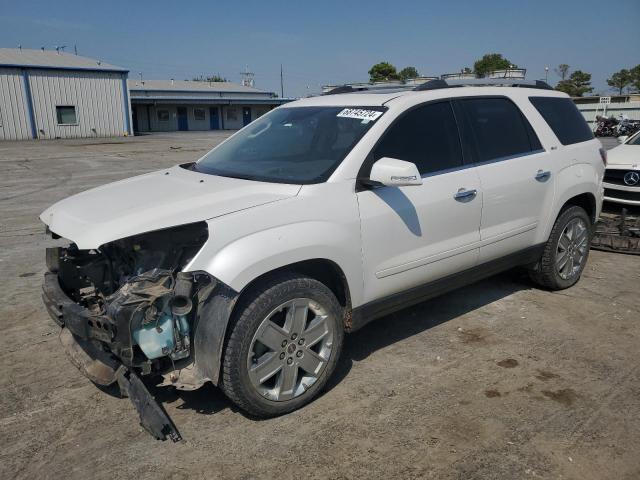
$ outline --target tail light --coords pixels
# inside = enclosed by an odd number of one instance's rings
[[[600,148],[599,151],[602,161],[605,167],[607,166],[607,153],[605,149],[604,148]]]

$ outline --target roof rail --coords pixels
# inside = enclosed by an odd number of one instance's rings
[[[414,85],[391,84],[387,85],[375,84],[370,85],[360,85],[356,86],[348,85],[344,85],[336,87],[326,92],[322,93],[322,95],[329,95],[347,93],[367,92],[370,93],[381,93],[401,91],[414,90]]]
[[[516,87],[541,89],[552,90],[552,87],[545,82],[540,80],[529,80],[502,78],[493,79],[478,78],[480,79],[451,79],[447,80],[441,79],[428,81],[412,89],[418,91],[432,90],[446,88],[451,88],[467,86],[493,86]]]
[[[415,91],[424,91],[448,88],[454,88],[466,86],[493,86],[516,87],[553,90],[546,82],[539,80],[529,80],[506,78],[488,79],[490,78],[480,78],[476,79],[434,79],[421,84],[415,87],[412,85],[382,85],[378,84],[351,86],[353,85],[344,85],[336,87],[322,94],[323,95],[364,92],[371,93],[392,93],[410,90]]]

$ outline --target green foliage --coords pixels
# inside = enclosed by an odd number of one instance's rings
[[[613,73],[609,79],[607,79],[607,84],[614,89],[617,89],[619,95],[622,95],[624,88],[628,86],[632,83],[633,79],[630,71],[626,69],[621,69],[620,71]]]
[[[399,80],[399,76],[396,70],[396,67],[388,62],[380,62],[371,67],[369,71],[370,79],[371,82],[385,81],[392,80]]]
[[[419,76],[419,74],[416,68],[412,66],[410,66],[403,68],[398,74],[398,75],[402,81],[406,81],[406,80],[415,78]]]
[[[562,80],[556,85],[556,90],[564,92],[573,97],[580,97],[587,93],[594,91],[590,84],[591,80],[591,74],[577,70],[570,75],[568,79]]]
[[[229,81],[225,78],[217,74],[207,76],[201,75],[192,79],[193,81],[208,82],[225,82]]]
[[[568,64],[560,64],[559,66],[554,69],[555,73],[560,77],[562,81],[566,80],[570,67]]]
[[[632,87],[636,92],[640,92],[640,64],[630,69],[631,83]]]
[[[518,67],[498,53],[485,54],[485,55],[474,63],[474,70],[477,75],[484,76],[495,70],[502,70],[512,68],[516,68]]]

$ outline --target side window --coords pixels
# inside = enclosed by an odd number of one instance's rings
[[[563,145],[567,145],[587,141],[594,138],[591,130],[583,117],[571,99],[567,98],[547,97],[530,97],[529,99],[545,120]]]
[[[384,157],[390,157],[415,163],[420,173],[425,174],[462,166],[462,154],[457,126],[450,102],[440,102],[415,108],[402,116],[387,130],[373,153],[374,161]]]
[[[468,135],[475,146],[478,162],[488,161],[506,157],[524,154],[541,149],[540,143],[533,129],[513,102],[505,98],[473,98],[459,101],[469,131]]]

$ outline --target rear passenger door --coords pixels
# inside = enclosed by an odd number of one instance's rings
[[[544,151],[534,130],[514,102],[506,97],[474,97],[455,100],[456,113],[461,124],[465,147],[476,165],[483,192],[483,201],[480,231],[480,264],[533,246],[538,228],[544,228],[543,216],[553,204],[555,173],[553,156]]]

